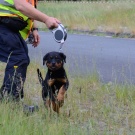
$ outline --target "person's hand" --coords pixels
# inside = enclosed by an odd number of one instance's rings
[[[52,17],[49,17],[47,18],[45,23],[48,28],[50,29],[57,28],[59,23],[61,22],[57,19]]]
[[[32,32],[34,39],[34,41],[32,45],[33,47],[37,47],[40,41],[40,38],[37,30],[35,30]]]

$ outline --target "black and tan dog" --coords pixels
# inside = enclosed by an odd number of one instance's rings
[[[69,82],[67,77],[66,72],[64,68],[64,64],[66,61],[66,57],[63,53],[59,52],[50,52],[46,54],[43,59],[43,65],[47,64],[46,65],[48,69],[45,79],[43,79],[42,75],[39,69],[37,69],[38,77],[40,82],[42,86],[42,96],[44,103],[44,104],[47,108],[51,106],[52,103],[52,107],[55,112],[59,113],[60,107],[62,107],[62,106],[64,102],[64,98],[66,90],[67,91],[69,84]]]

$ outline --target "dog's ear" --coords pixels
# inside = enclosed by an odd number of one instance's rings
[[[60,53],[60,55],[65,63],[66,63],[66,55],[64,53]]]
[[[47,53],[43,58],[43,65],[44,65],[46,60],[47,60],[49,53]]]

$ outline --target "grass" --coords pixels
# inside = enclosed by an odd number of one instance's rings
[[[45,75],[46,69],[44,69],[32,61],[28,69],[28,73],[27,78],[25,85],[25,93],[24,104],[33,105],[33,104],[38,105],[40,109],[36,112],[30,115],[26,115],[23,111],[22,104],[16,104],[12,102],[8,103],[4,102],[0,104],[0,134],[9,135],[42,135],[77,135],[75,134],[82,135],[89,135],[87,134],[96,135],[116,135],[120,134],[124,135],[133,135],[135,132],[135,90],[134,92],[135,86],[127,84],[122,85],[114,83],[102,84],[99,80],[98,76],[96,73],[85,76],[72,76],[68,75],[70,82],[70,86],[67,93],[68,95],[65,100],[65,104],[61,110],[61,115],[58,117],[53,111],[51,115],[44,107],[43,102],[41,96],[41,87],[38,81],[36,72],[36,68],[40,68],[44,77]],[[0,72],[2,72],[5,66],[0,62]],[[0,79],[0,84],[2,81],[3,73]]]
[[[53,16],[57,18],[70,30],[74,30],[93,31],[100,31],[118,33],[129,33],[134,34],[135,32],[134,21],[135,23],[135,3],[130,1],[126,1],[108,2],[73,2],[67,2],[63,1],[65,2],[39,2],[38,7],[38,9],[47,14],[51,16]],[[40,23],[39,22],[39,27],[43,29],[45,29],[45,25]]]
[[[58,117],[56,113],[52,112],[51,114],[44,108],[42,99],[41,94],[41,87],[37,78],[36,69],[40,68],[44,77],[46,71],[43,67],[39,67],[39,63],[32,62],[29,67],[26,82],[24,88],[25,93],[25,97],[23,103],[30,105],[38,105],[40,110],[29,115],[23,112],[22,103],[17,104],[13,102],[8,103],[4,102],[0,103],[0,135],[135,135],[135,86],[131,84],[120,84],[114,83],[102,84],[100,81],[98,76],[95,72],[86,76],[73,76],[68,73],[67,72],[70,83],[70,86],[67,93],[67,98],[65,99],[65,103],[61,110],[61,115]],[[70,29],[74,29],[91,30],[98,29],[108,31],[112,31],[116,32],[123,31],[123,28],[127,29],[133,33],[134,33],[134,15],[135,5],[133,2],[109,3],[71,3],[66,2],[66,5],[64,2],[54,3],[41,2],[38,6],[39,9],[49,15],[57,17]],[[6,65],[0,62],[0,85],[2,84],[4,73],[4,69]],[[39,23],[40,28],[45,29],[45,26]]]

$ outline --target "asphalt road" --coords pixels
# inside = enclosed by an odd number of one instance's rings
[[[106,37],[76,34],[68,34],[67,40],[66,41],[64,45],[63,44],[62,52],[66,54],[67,58],[67,61],[65,65],[67,70],[68,70],[68,74],[73,75],[86,75],[95,71],[97,72],[102,82],[108,83],[109,82],[115,82],[115,81],[120,83],[122,82],[135,83],[135,40],[133,39],[126,39]],[[59,51],[59,49],[60,45],[54,41],[53,36],[51,32],[40,32],[41,40],[40,44],[37,48],[33,48],[30,44],[29,47],[29,54],[31,61],[33,61],[40,62],[42,65],[42,59],[44,55],[48,52],[53,51]]]

